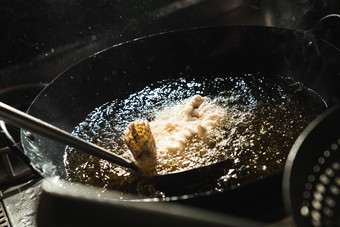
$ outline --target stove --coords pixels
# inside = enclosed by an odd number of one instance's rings
[[[20,130],[5,124],[4,122],[1,122],[1,129],[0,158],[3,168],[1,168],[0,172],[1,207],[3,217],[1,219],[0,226],[35,226],[35,214],[37,207],[37,202],[38,196],[41,192],[41,178],[31,167],[27,158],[23,155],[19,136]],[[35,84],[28,84],[12,86],[7,87],[0,90],[1,101],[9,103],[19,109],[23,110],[27,109],[29,105],[37,94],[46,85],[41,83]]]
[[[3,53],[0,58],[0,101],[25,111],[38,93],[61,72],[90,55],[120,42],[155,33],[184,28],[202,26],[231,25],[250,25],[273,26],[299,30],[309,29],[321,18],[326,15],[340,12],[340,4],[336,1],[280,1],[260,0],[256,1],[238,0],[178,0],[174,1],[164,0],[155,1],[147,0],[142,2],[133,0],[121,1],[67,1],[39,0],[25,3],[5,1],[0,11],[0,16],[5,23],[5,35],[1,36]],[[270,200],[263,200],[260,204],[251,202],[243,207],[244,211],[221,211],[195,204],[167,203],[131,203],[117,202],[109,200],[110,192],[104,193],[101,199],[91,193],[91,189],[78,184],[74,187],[89,196],[80,199],[78,194],[71,191],[67,193],[60,188],[68,189],[75,186],[53,179],[44,179],[35,172],[22,152],[20,141],[20,130],[2,122],[0,136],[0,227],[17,226],[57,225],[59,226],[77,224],[103,224],[108,221],[131,225],[160,220],[166,225],[180,225],[217,226],[240,225],[252,226],[257,225],[280,225],[294,226],[293,220],[284,210],[281,191],[277,191]],[[340,47],[339,43],[334,43],[335,47]],[[133,216],[137,219],[128,219]],[[97,219],[96,223],[92,218]]]

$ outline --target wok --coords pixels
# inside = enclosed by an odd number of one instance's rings
[[[168,32],[137,39],[114,46],[93,55],[68,69],[51,82],[36,98],[28,109],[27,113],[54,125],[66,131],[70,132],[94,109],[102,104],[116,99],[121,100],[151,84],[175,76],[191,78],[203,76],[211,76],[222,73],[230,75],[241,73],[265,72],[268,76],[279,73],[288,73],[296,80],[315,91],[330,105],[337,102],[340,98],[338,87],[340,83],[338,63],[339,55],[333,47],[323,40],[319,40],[309,33],[269,27],[245,26],[233,26],[229,27],[215,27],[197,28]],[[39,135],[22,131],[22,143],[26,154],[37,171],[43,176],[56,176],[61,179],[66,178],[63,156],[66,146]],[[183,190],[179,196],[168,198],[162,200],[173,200],[193,198],[199,198],[206,202],[219,201],[221,197],[227,197],[231,205],[233,200],[237,203],[251,199],[255,199],[271,191],[280,191],[281,185],[282,169],[276,174],[263,178],[251,179],[241,185],[226,187],[222,193],[213,190],[196,192]],[[225,164],[219,163],[218,168],[227,169],[230,163]],[[167,183],[169,179],[165,179],[159,184],[164,184],[166,188],[171,186]],[[187,182],[188,178],[184,175],[181,182]],[[241,196],[235,197],[239,192]],[[170,190],[176,190],[175,186]],[[199,172],[204,174],[205,170]]]

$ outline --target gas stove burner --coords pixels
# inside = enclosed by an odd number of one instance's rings
[[[13,185],[24,182],[36,177],[37,175],[30,165],[28,159],[24,156],[21,148],[20,137],[20,130],[14,127],[6,125],[4,122],[0,122],[0,159],[2,163],[0,167],[0,190],[3,190]],[[25,84],[8,87],[0,90],[0,100],[23,111],[25,111],[36,95],[41,91],[45,84],[36,83],[38,84]]]

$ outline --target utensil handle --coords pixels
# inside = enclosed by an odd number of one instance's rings
[[[95,156],[117,164],[126,167],[136,170],[139,172],[139,168],[132,162],[101,147],[79,138],[65,131],[50,124],[32,116],[27,114],[4,103],[0,102],[0,118],[9,124],[21,128],[34,132],[52,139],[59,142],[66,144],[81,150],[85,152]]]

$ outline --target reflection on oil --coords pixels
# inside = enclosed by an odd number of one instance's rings
[[[293,80],[288,75],[264,75],[258,72],[257,74],[219,75],[214,78],[202,77],[191,79],[180,78],[161,81],[151,85],[123,100],[114,100],[95,109],[74,129],[73,134],[104,147],[128,159],[134,160],[123,139],[124,130],[130,122],[139,119],[146,119],[152,122],[160,111],[184,102],[189,98],[195,95],[205,96],[211,100],[211,104],[216,105],[227,113],[227,117],[214,133],[205,138],[203,143],[196,137],[192,139],[193,143],[198,142],[196,148],[183,150],[183,155],[177,153],[160,157],[167,160],[165,166],[159,168],[161,174],[165,168],[167,172],[185,170],[189,167],[199,167],[231,158],[235,164],[235,168],[226,170],[223,175],[215,179],[201,190],[223,190],[227,188],[232,188],[257,179],[282,171],[286,157],[294,141],[307,124],[326,108],[324,102],[316,93]],[[68,180],[89,184],[109,189],[116,189],[123,192],[136,193],[151,197],[168,196],[167,192],[161,192],[151,185],[139,183],[134,173],[129,170],[72,149],[68,147],[64,157]],[[187,163],[183,168],[178,163]],[[174,165],[169,168],[168,163]]]

